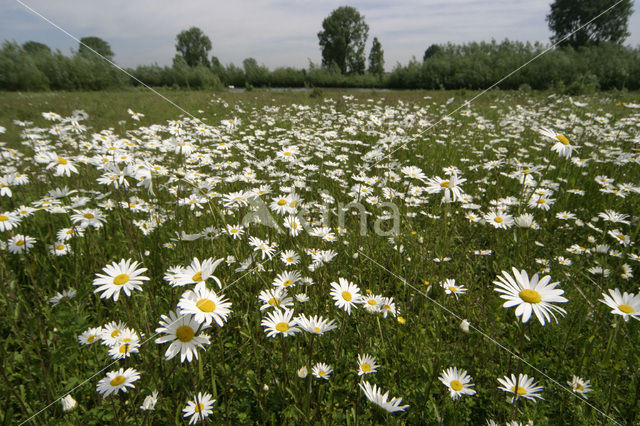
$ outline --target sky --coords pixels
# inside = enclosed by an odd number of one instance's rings
[[[96,36],[108,41],[115,55],[115,62],[124,67],[149,64],[170,65],[175,54],[175,37],[181,31],[197,25],[212,40],[212,52],[223,64],[234,63],[240,66],[244,58],[251,57],[272,69],[280,66],[307,67],[310,61],[319,65],[321,57],[317,34],[321,29],[323,19],[338,7],[347,5],[357,8],[369,26],[368,53],[374,36],[379,39],[384,51],[385,67],[389,72],[397,63],[406,64],[414,57],[421,59],[426,48],[433,43],[512,40],[548,42],[551,35],[545,18],[549,11],[550,1],[524,0],[390,0],[352,1],[348,3],[328,0],[239,0],[226,1],[204,0],[61,0],[3,0],[0,4],[0,40],[9,40],[21,43],[32,40],[44,43],[66,55],[77,49],[77,41],[27,9],[27,5],[75,37]],[[625,43],[634,46],[640,45],[640,12],[634,11],[629,21],[630,36]]]

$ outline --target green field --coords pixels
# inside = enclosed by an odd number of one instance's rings
[[[607,92],[572,98],[546,93],[488,91],[466,106],[479,92],[376,91],[251,92],[160,91],[182,110],[148,90],[106,92],[0,93],[0,252],[0,342],[4,355],[0,363],[0,418],[4,424],[187,424],[189,420],[220,424],[494,424],[637,424],[640,419],[639,290],[640,94]],[[518,280],[505,307],[500,277]],[[365,383],[378,386],[389,397],[374,403]],[[467,371],[472,387],[462,377],[443,374],[451,367]],[[67,412],[59,399],[69,394],[77,403]],[[603,302],[614,290],[629,293]],[[157,390],[157,404],[146,399]],[[514,374],[514,383],[498,382]],[[128,109],[143,115],[134,120]]]

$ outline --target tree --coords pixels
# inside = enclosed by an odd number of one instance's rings
[[[209,62],[207,56],[208,52],[213,48],[210,40],[198,27],[192,27],[179,33],[176,38],[177,42],[175,47],[179,55],[183,57],[188,66],[193,67],[201,64],[209,66]]]
[[[629,35],[628,26],[628,19],[632,12],[632,0],[623,0],[617,5],[580,30],[579,28],[615,4],[619,0],[555,0],[551,5],[550,13],[546,17],[549,27],[554,34],[550,40],[555,43],[560,41],[560,45],[569,45],[577,47],[605,42],[621,43]],[[567,36],[566,40],[562,39]]]
[[[427,60],[438,53],[442,51],[442,49],[439,45],[435,44],[431,44],[426,50],[423,57],[423,62]]]
[[[364,50],[368,35],[369,28],[361,14],[353,7],[344,6],[336,9],[323,21],[322,26],[323,30],[318,33],[319,42],[322,52],[322,66],[329,67],[333,62],[337,65],[342,73],[353,74],[362,74],[365,69],[365,55]]]
[[[98,37],[84,37],[80,39],[78,54],[83,55],[90,57],[96,56],[93,51],[108,59],[112,61],[114,54],[109,44],[109,43]]]
[[[22,45],[22,49],[28,53],[31,54],[36,54],[41,53],[50,54],[51,52],[50,48],[46,45],[45,44],[34,41],[27,41]]]
[[[369,54],[369,66],[368,70],[370,73],[380,75],[384,73],[384,53],[381,44],[377,38],[378,37],[374,37],[372,47]]]

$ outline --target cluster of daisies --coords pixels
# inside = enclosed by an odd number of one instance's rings
[[[10,200],[0,206],[0,248],[25,261],[34,253],[45,254],[55,263],[57,257],[88,254],[81,241],[105,231],[113,223],[130,227],[141,238],[162,235],[160,243],[167,253],[200,239],[234,245],[233,257],[197,259],[165,269],[164,282],[182,291],[172,310],[160,316],[153,340],[165,350],[164,357],[190,363],[211,345],[211,328],[224,326],[233,309],[215,272],[224,263],[241,278],[245,274],[259,275],[266,288],[259,288],[260,326],[268,338],[286,338],[302,332],[314,336],[332,332],[356,310],[404,322],[393,295],[375,294],[342,277],[327,285],[333,259],[353,250],[352,235],[368,231],[366,217],[388,219],[401,214],[404,225],[388,234],[388,246],[399,253],[410,267],[427,259],[444,264],[453,260],[451,253],[415,252],[406,241],[413,239],[424,245],[423,223],[453,216],[461,226],[505,240],[524,236],[535,239],[535,247],[546,247],[545,235],[563,234],[563,251],[535,259],[543,275],[559,267],[571,278],[584,271],[595,278],[621,279],[617,288],[603,288],[601,301],[625,319],[640,319],[640,294],[629,293],[635,266],[640,259],[635,243],[637,220],[625,202],[640,193],[640,187],[630,179],[606,176],[604,166],[619,168],[640,164],[640,155],[618,141],[632,141],[640,113],[614,119],[611,114],[575,113],[576,107],[566,108],[560,99],[549,98],[550,106],[496,106],[500,121],[487,119],[467,105],[460,113],[465,125],[462,139],[458,127],[444,127],[438,135],[421,135],[433,116],[444,114],[449,103],[385,105],[380,99],[361,102],[345,96],[346,109],[336,109],[336,100],[326,99],[315,108],[298,105],[275,107],[236,106],[230,113],[244,116],[211,124],[192,117],[136,127],[122,135],[111,129],[94,132],[83,123],[88,117],[82,110],[65,117],[50,111],[42,116],[52,124],[43,128],[20,120],[22,150],[1,145],[0,201]],[[515,269],[497,277],[494,288],[522,325],[534,317],[544,326],[567,313],[559,304],[568,302],[556,281]],[[114,302],[143,291],[150,280],[140,258],[108,263],[93,281],[95,295]],[[120,321],[85,331],[79,338],[82,345],[101,341],[115,360],[137,355],[143,335]],[[438,148],[449,150],[456,164],[434,170],[423,169],[430,158],[418,151],[400,161],[393,153],[424,144],[426,136]],[[540,398],[542,387],[531,377],[521,374],[498,379],[501,390],[526,399]],[[440,379],[454,399],[477,392],[467,371],[452,366],[441,373]],[[131,388],[141,375],[133,368],[111,371],[97,386],[104,397]],[[311,285],[326,286],[324,296],[341,312],[338,318],[306,313]],[[364,379],[359,386],[368,399],[388,411],[404,411],[400,400]],[[214,401],[208,393],[196,393],[183,412],[194,422],[211,415]],[[298,367],[298,376],[329,380],[334,367],[323,362]],[[475,291],[451,278],[440,281],[443,292],[463,301]],[[570,209],[573,202],[596,195],[605,200],[607,210]],[[50,301],[55,306],[76,296],[76,289],[51,288]],[[370,354],[358,355],[358,375],[374,372],[379,366]],[[51,182],[58,186],[32,199],[25,197],[27,186]],[[575,392],[586,394],[591,388],[588,380],[575,376],[568,383]],[[549,178],[559,165],[584,178]],[[469,250],[474,256],[493,256],[497,247],[474,247]],[[358,215],[361,227],[347,230],[343,216]],[[182,221],[176,233],[159,232],[184,217],[199,219]],[[31,224],[47,221],[52,226],[48,233],[32,229]],[[142,406],[152,410],[158,394],[149,395]],[[128,110],[137,125],[145,115]],[[211,225],[211,217],[223,218],[224,224]],[[486,140],[483,146],[470,145],[468,140]],[[175,170],[169,167],[178,157],[182,165]],[[281,129],[279,121],[292,124]]]

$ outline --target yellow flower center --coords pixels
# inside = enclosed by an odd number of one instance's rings
[[[318,374],[318,376],[325,376],[326,374],[326,372],[324,371],[319,371]]]
[[[579,391],[583,391],[584,389],[582,385],[578,383],[575,386],[575,390]]]
[[[377,301],[374,299],[370,299],[366,302],[370,305],[373,306],[377,305]]]
[[[463,384],[458,380],[452,380],[450,383],[450,387],[455,391],[461,391],[463,388]]]
[[[546,203],[546,200],[542,198],[538,199],[537,202],[538,204],[542,204]]]
[[[121,274],[114,277],[113,282],[116,285],[123,285],[129,281],[129,275],[125,274]]]
[[[195,282],[199,282],[202,281],[202,272],[198,271],[200,272],[198,272],[192,276],[192,280]]]
[[[63,245],[57,245],[56,248],[56,250],[62,250],[66,247]]]
[[[284,206],[283,205],[287,204],[287,201],[285,199],[281,199],[276,203],[280,206]]]
[[[110,381],[110,385],[114,387],[122,385],[125,381],[126,380],[125,377],[120,375],[114,378]]]
[[[188,342],[192,340],[194,336],[194,331],[191,327],[184,325],[177,328],[176,333],[176,337],[182,342]]]
[[[283,282],[283,286],[285,287],[289,286],[293,284],[293,281],[290,279],[287,280]]]
[[[196,306],[198,308],[203,312],[209,313],[215,311],[216,307],[215,303],[209,299],[204,298],[197,301]]]
[[[98,336],[94,335],[90,335],[89,337],[88,335],[87,342],[92,343],[95,339]]]
[[[112,337],[116,338],[115,337],[119,336],[119,335],[121,331],[122,330],[117,329],[115,330],[113,330],[111,334],[111,338]]]
[[[119,353],[124,354],[128,352],[128,344],[122,344],[119,349]]]
[[[289,203],[290,207],[294,208],[297,207],[298,201],[296,200],[294,200]]]
[[[62,165],[66,165],[68,162],[65,158],[59,157],[58,158],[58,163]]]
[[[440,184],[441,187],[444,188],[449,188],[450,184],[450,182],[448,181],[442,181]]]
[[[93,219],[95,216],[93,214],[89,213],[85,213],[83,216],[84,218],[89,219]]]
[[[511,390],[513,393],[517,393],[518,396],[526,395],[527,394],[527,390],[524,388],[520,386],[517,387],[517,391],[515,386],[511,388]]]
[[[200,403],[194,407],[194,410],[196,413],[200,413],[204,408],[204,404]]]
[[[286,322],[279,322],[275,327],[276,330],[283,333],[289,330],[290,327],[288,323]]]
[[[367,363],[362,363],[360,368],[363,372],[367,373],[371,371],[371,366]]]
[[[453,293],[457,292],[457,291],[456,287],[452,286],[449,286],[448,289]]]
[[[292,153],[289,151],[285,151],[287,152],[284,152],[285,157],[286,156],[290,156]]]
[[[341,293],[343,299],[348,302],[352,300],[352,296],[350,292],[346,291],[343,291],[342,294]]]
[[[21,246],[25,244],[25,240],[20,240],[15,243],[17,247],[18,246]]]
[[[295,260],[291,257],[287,257],[285,260],[290,263],[291,263]]]
[[[566,145],[570,145],[570,144],[569,140],[563,135],[559,134],[555,136],[562,144]]]
[[[619,310],[626,314],[630,314],[634,312],[634,309],[630,306],[625,304],[621,304],[617,306]]]
[[[320,328],[316,326],[314,329],[315,334],[316,333],[320,333],[322,331],[321,328]]]
[[[9,219],[9,217],[5,215],[0,215],[0,222],[8,221]]]
[[[494,221],[497,223],[501,223],[505,220],[502,217],[498,216],[494,218]]]
[[[268,304],[272,306],[277,307],[280,305],[280,300],[276,298],[271,298],[270,300],[269,298]]]
[[[520,291],[519,296],[523,301],[527,303],[536,304],[541,302],[541,296],[537,291],[529,289],[524,289]]]

